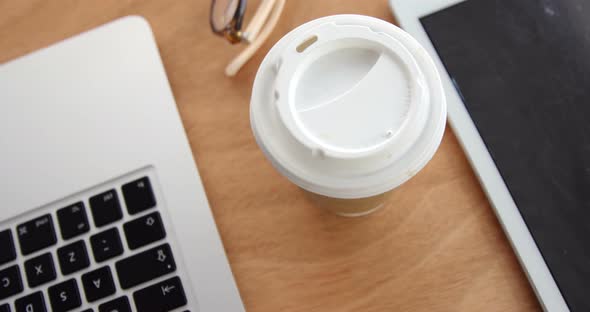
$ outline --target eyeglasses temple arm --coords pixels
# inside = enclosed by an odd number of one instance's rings
[[[269,16],[273,8],[276,4],[277,0],[262,0],[257,9],[252,19],[243,33],[245,41],[251,42],[256,39],[262,27]]]
[[[267,22],[265,27],[255,39],[236,57],[232,60],[225,70],[225,74],[230,77],[234,76],[240,69],[254,54],[266,40],[269,36],[276,25],[283,10],[286,0],[270,0],[267,2],[273,2],[274,4],[272,12]]]

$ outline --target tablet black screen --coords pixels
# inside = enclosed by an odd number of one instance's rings
[[[572,311],[590,311],[590,0],[469,0],[422,18],[421,22],[463,98],[465,105],[495,162],[566,301]]]

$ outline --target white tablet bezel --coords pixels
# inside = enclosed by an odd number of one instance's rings
[[[517,207],[494,162],[475,126],[439,56],[419,20],[422,17],[467,0],[422,0],[418,1],[398,0],[389,0],[391,8],[401,27],[413,36],[423,45],[433,58],[440,73],[447,98],[449,123],[461,144],[491,204],[544,310],[549,311],[569,311],[568,307]]]

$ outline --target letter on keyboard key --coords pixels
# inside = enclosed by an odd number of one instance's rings
[[[13,260],[16,259],[16,254],[14,246],[14,243],[11,230],[0,231],[0,265],[4,264]]]
[[[73,273],[85,268],[90,265],[88,255],[85,244],[83,240],[78,241],[58,249],[57,253],[62,273],[65,275]]]
[[[136,249],[165,238],[166,235],[159,212],[155,212],[124,224],[124,230],[127,240],[130,249]]]
[[[183,306],[187,304],[187,300],[183,288],[181,281],[177,276],[172,278],[137,291],[133,295],[136,307],[138,312],[163,312],[172,310]]]
[[[56,278],[56,274],[53,259],[50,253],[46,253],[31,259],[27,260],[24,264],[25,266],[25,270],[29,286],[31,287],[35,287],[39,285],[44,284],[53,280]]]
[[[48,214],[22,224],[17,227],[18,237],[20,242],[21,252],[25,255],[29,254],[55,244],[56,242],[56,236],[51,215]]]
[[[122,213],[117,193],[114,189],[108,191],[94,196],[89,199],[91,211],[93,216],[95,225],[99,227],[106,225],[121,219],[122,217]]]
[[[143,177],[143,178],[133,181],[122,186],[123,195],[124,197],[128,212],[131,214],[135,214],[148,209],[154,207],[156,203],[154,195],[148,177]]]
[[[23,288],[19,266],[15,265],[10,267],[0,270],[0,300],[2,300],[19,293],[23,291]]]
[[[117,262],[116,267],[117,272],[122,289],[127,289],[175,271],[176,267],[169,244],[165,244],[158,247],[150,249]]]
[[[52,309],[53,312],[65,312],[70,311],[81,306],[81,301],[79,292],[77,284],[74,278],[66,281],[51,287],[48,290],[49,297]]]
[[[45,302],[43,296],[43,294],[39,291],[26,296],[16,300],[15,303],[16,308],[16,312],[47,312]]]
[[[100,305],[99,306],[99,312],[131,312],[131,310],[129,302],[127,297],[121,297],[116,299],[115,299]]]
[[[111,295],[115,293],[116,291],[111,272],[110,268],[106,266],[82,275],[82,282],[87,300],[90,302],[93,302],[102,299]]]

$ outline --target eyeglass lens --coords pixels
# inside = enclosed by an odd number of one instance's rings
[[[211,14],[211,24],[214,31],[220,32],[226,29],[230,24],[235,15],[237,10],[239,6],[240,0],[213,0]]]

